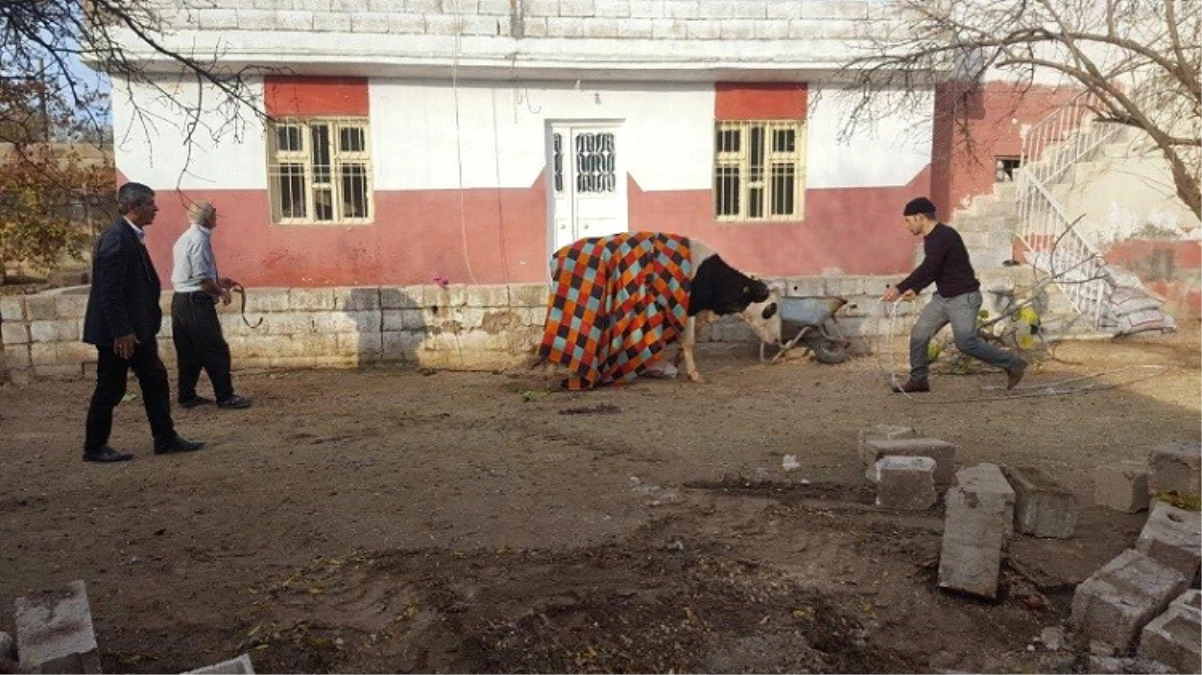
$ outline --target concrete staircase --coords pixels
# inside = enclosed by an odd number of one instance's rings
[[[1035,269],[1029,264],[1020,264],[1013,259],[1049,259],[1046,251],[1051,241],[1060,238],[1052,265],[1058,270],[1069,270],[1064,284],[1050,284],[1037,304],[1046,334],[1116,334],[1113,317],[1109,315],[1109,298],[1114,289],[1114,275],[1097,254],[1097,248],[1071,224],[1062,205],[1068,202],[1071,194],[1110,169],[1123,157],[1129,145],[1116,128],[1080,122],[1083,99],[1059,109],[1031,128],[1025,143],[1024,156],[1037,158],[1017,170],[1014,181],[996,183],[992,192],[972,198],[967,205],[953,212],[952,225],[960,231],[982,283],[986,309],[996,313],[1017,288],[1034,286],[1036,279]],[[1046,267],[1039,276],[1047,278]]]

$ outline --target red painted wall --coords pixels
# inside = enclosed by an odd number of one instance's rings
[[[715,86],[715,119],[724,121],[743,120],[800,120],[805,118],[807,107],[807,85],[803,83],[728,83],[718,82]]]
[[[369,115],[369,103],[368,82],[366,78],[336,78],[293,76],[266,76],[264,86],[264,106],[268,115],[274,117],[308,115],[347,116],[359,116],[364,117]]]

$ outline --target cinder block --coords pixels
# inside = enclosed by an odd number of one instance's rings
[[[276,30],[283,31],[306,32],[312,30],[314,25],[314,12],[308,11],[278,10],[275,19]]]
[[[1149,453],[1148,462],[1150,471],[1149,490],[1153,495],[1165,491],[1176,491],[1181,494],[1199,496],[1202,479],[1202,443],[1195,441],[1173,441],[1158,445]]]
[[[525,284],[521,285],[512,285],[509,290],[510,304],[515,307],[545,308],[548,304],[550,293],[549,286],[545,284]]]
[[[860,458],[869,470],[869,478],[873,479],[875,475],[874,466],[879,457],[869,452],[866,446],[868,441],[910,439],[919,438],[920,434],[914,428],[902,425],[884,424],[878,424],[872,427],[858,431],[857,447]]]
[[[81,319],[85,316],[88,300],[88,296],[85,294],[62,294],[55,297],[56,316],[61,319]]]
[[[1168,609],[1144,628],[1141,634],[1137,655],[1145,659],[1162,663],[1180,673],[1202,673],[1202,609],[1200,605],[1201,591],[1191,588],[1171,603]]]
[[[945,486],[951,484],[955,475],[955,446],[942,440],[923,438],[902,438],[891,440],[867,440],[864,445],[866,457],[874,464],[877,459],[886,456],[920,456],[929,457],[937,461],[934,479],[937,486]],[[871,479],[871,474],[866,476]]]
[[[384,310],[382,327],[383,331],[390,332],[409,330],[424,331],[425,327],[424,312],[419,309],[399,309],[395,310]]]
[[[7,345],[24,345],[30,343],[30,336],[28,325],[22,321],[18,320],[4,320],[0,322],[0,344]]]
[[[1154,501],[1147,520],[1135,545],[1135,549],[1165,565],[1174,569],[1192,581],[1197,574],[1202,556],[1202,514],[1178,508],[1163,502]]]
[[[46,321],[34,321],[29,324],[29,334],[32,342],[41,343],[49,343],[67,341],[76,341],[81,338],[78,321],[73,319],[61,319]]]
[[[219,675],[224,675],[251,674],[255,673],[249,654],[245,653],[234,659],[186,672],[192,674]]]
[[[19,665],[25,672],[60,673],[101,673],[100,661],[84,581],[76,580],[63,589],[17,598],[15,602]]]
[[[1148,486],[1149,470],[1146,464],[1133,461],[1125,461],[1097,467],[1094,471],[1094,500],[1096,505],[1105,506],[1126,513],[1134,513],[1147,509],[1149,504],[1149,491]]]
[[[335,309],[333,290],[328,288],[316,288],[312,289],[300,288],[289,289],[289,306],[292,311],[302,311],[331,310]]]
[[[423,304],[422,287],[385,287],[380,289],[380,305],[382,309],[411,309],[420,308]]]
[[[1090,654],[1088,662],[1088,668],[1085,672],[1103,675],[1158,675],[1170,672],[1169,667],[1164,664],[1146,659],[1134,657],[1119,657]]]
[[[465,285],[449,285],[446,289],[436,285],[422,286],[423,307],[460,307],[467,305],[467,290]]]
[[[905,457],[885,456],[875,463],[878,490],[875,504],[879,507],[898,510],[921,511],[929,509],[935,502],[936,495],[933,478],[936,464],[934,459],[927,457]]]
[[[24,313],[25,305],[25,301],[24,296],[4,296],[0,298],[0,318],[3,322],[16,321],[24,321],[26,317]],[[544,301],[546,296],[544,292]]]
[[[1058,538],[1068,538],[1073,535],[1078,519],[1079,511],[1074,495],[1041,470],[1033,467],[1007,467],[1004,472],[1016,494],[1015,511],[1015,527],[1020,532],[1037,537]]]
[[[342,311],[349,312],[378,311],[381,307],[380,287],[351,287],[333,289],[335,300],[335,308]]]
[[[1015,494],[998,467],[992,464],[980,464],[955,473],[956,484],[947,490],[944,531],[941,549],[938,582],[940,588],[953,589],[989,598],[995,598],[1001,558],[1012,529]]]
[[[4,344],[4,356],[6,364],[9,369],[26,369],[32,367],[32,362],[29,344],[22,345]]]
[[[28,321],[42,320],[47,321],[54,320],[56,317],[55,295],[36,295],[26,296],[25,301],[25,316]]]
[[[505,307],[510,305],[510,288],[505,285],[479,285],[467,287],[466,305],[470,307]]]
[[[1101,641],[1122,652],[1128,651],[1142,628],[1154,617],[1164,611],[1171,601],[1185,590],[1189,582],[1180,572],[1164,565],[1139,551],[1128,549],[1092,575],[1077,588],[1073,598],[1070,625],[1087,638]]]

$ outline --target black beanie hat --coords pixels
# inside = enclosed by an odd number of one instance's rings
[[[936,209],[933,203],[928,199],[924,197],[918,197],[908,202],[905,206],[903,212],[903,216],[909,216],[919,214],[923,214],[933,216],[936,214]]]

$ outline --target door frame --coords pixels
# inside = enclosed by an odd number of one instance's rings
[[[629,231],[630,223],[625,133],[625,118],[550,118],[545,120],[543,138],[545,162],[547,217],[545,235],[548,266],[548,277],[550,273],[550,261],[556,250],[556,214],[555,207],[556,198],[554,186],[554,133],[565,128],[570,129],[574,127],[602,129],[614,132],[616,159],[615,163],[616,197],[621,202],[620,213],[624,231]],[[570,162],[574,169],[574,150],[564,153],[564,182],[566,190],[572,172],[567,170]],[[574,232],[576,226],[574,214],[572,226]]]

